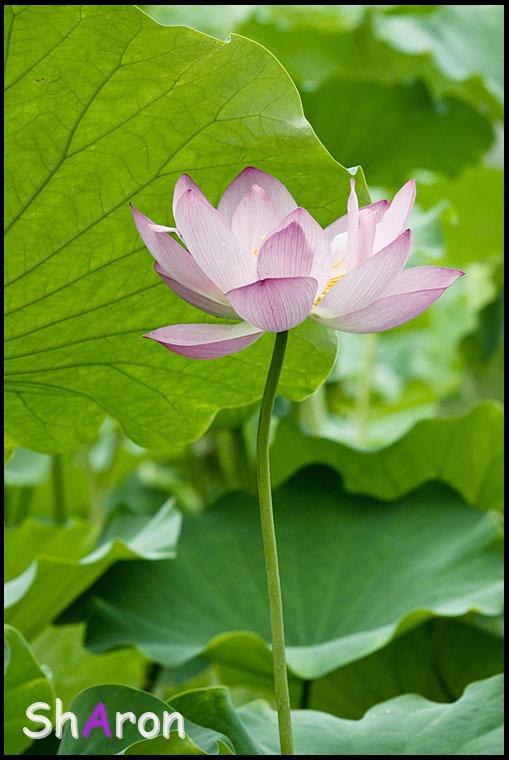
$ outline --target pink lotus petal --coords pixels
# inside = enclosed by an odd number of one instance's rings
[[[333,263],[337,264],[338,262],[342,261],[346,263],[347,235],[348,234],[344,233],[336,236],[330,243]]]
[[[299,277],[309,275],[313,262],[313,252],[308,244],[306,237],[300,225],[295,222],[291,222],[287,226],[270,235],[264,242],[259,252],[257,262],[257,270],[259,279],[290,277]]]
[[[324,231],[316,221],[305,209],[298,207],[284,218],[280,225],[264,242],[258,253],[258,277],[305,276],[309,275],[317,280],[319,294],[324,289],[331,275],[331,269],[333,261],[331,249]],[[281,254],[278,253],[278,245],[282,248]],[[300,228],[300,233],[297,232],[296,227]]]
[[[460,270],[449,268],[433,266],[423,266],[421,267],[415,267],[404,270],[398,274],[389,286],[384,295],[394,295],[424,290],[428,290],[440,288],[444,289],[448,287],[457,279],[465,273]]]
[[[154,267],[156,272],[170,289],[186,302],[195,307],[207,313],[217,317],[232,319],[238,319],[238,316],[229,304],[221,291],[219,291],[224,301],[219,302],[208,296],[186,287],[181,283],[167,275],[156,261]]]
[[[177,224],[189,250],[199,266],[224,292],[236,287],[240,287],[257,280],[256,257],[243,246],[224,219],[213,207],[191,190],[186,190],[177,204],[176,215]]]
[[[150,223],[149,225],[149,229],[154,232],[163,232],[174,233],[178,234],[178,232],[177,228],[173,227],[168,227],[163,225],[159,225],[154,223]]]
[[[345,234],[347,230],[347,226],[348,214],[345,214],[326,227],[324,230],[330,242],[332,242],[337,236]]]
[[[359,212],[358,201],[355,190],[355,181],[352,177],[350,181],[351,185],[351,191],[347,206],[348,211],[347,216],[347,233],[346,256],[347,270],[353,269],[358,263],[359,235]]]
[[[372,209],[364,209],[359,212],[359,230],[357,264],[360,264],[372,255],[378,215],[376,211]]]
[[[325,296],[315,311],[316,316],[326,319],[333,319],[350,312],[359,310],[383,295],[393,281],[401,271],[407,260],[410,252],[412,241],[412,234],[410,230],[406,230],[393,242],[381,251],[371,256],[361,264],[347,273]]]
[[[315,278],[318,283],[318,293],[324,289],[331,275],[332,259],[332,252],[324,231],[321,227],[305,209],[299,207],[285,217],[277,229],[264,242],[259,251],[258,258],[258,274],[260,278],[304,276],[308,275]]]
[[[236,312],[248,322],[263,330],[271,332],[280,332],[294,327],[304,321],[310,312],[316,294],[317,282],[313,277],[296,277],[294,278],[277,278],[260,280],[249,285],[229,291],[227,296]]]
[[[164,273],[165,276],[178,283],[187,291],[192,292],[223,305],[227,309],[231,311],[231,307],[223,293],[200,268],[189,252],[164,232],[156,231],[157,227],[152,221],[142,214],[131,204],[132,212],[137,229],[146,246],[159,265],[158,274]],[[173,286],[172,290],[180,294]],[[183,299],[190,302],[188,298]]]
[[[233,214],[231,225],[233,231],[249,252],[253,252],[262,245],[262,239],[276,228],[279,222],[279,215],[274,205],[266,191],[258,185],[253,185],[238,203]]]
[[[456,279],[464,274],[459,270],[430,266],[412,268],[403,271],[393,281],[382,298],[359,310],[335,318],[325,319],[311,315],[314,319],[329,327],[347,332],[368,333],[378,332],[394,328],[409,321],[419,315],[435,302],[438,298]]]
[[[386,246],[399,235],[405,228],[415,201],[416,193],[416,184],[415,180],[409,180],[398,192],[395,196],[390,206],[377,226],[374,248],[377,251]]]
[[[182,174],[176,182],[174,189],[172,206],[174,219],[176,220],[176,209],[179,201],[183,194],[188,190],[192,190],[205,201],[209,202],[203,191],[199,187],[188,174]]]
[[[179,324],[160,328],[150,332],[143,336],[157,341],[166,348],[176,353],[190,358],[201,359],[213,359],[225,356],[239,351],[255,342],[264,332],[243,322],[235,325],[211,324]]]
[[[387,200],[383,199],[368,205],[361,208],[361,211],[366,210],[371,210],[376,212],[377,216],[377,224],[379,224],[386,212],[390,208],[390,204]]]
[[[264,189],[272,201],[278,213],[280,220],[298,206],[289,192],[281,182],[271,175],[254,167],[247,167],[234,179],[226,189],[218,203],[218,210],[228,223],[232,222],[234,212],[238,204],[251,187],[256,184]]]
[[[346,214],[339,218],[324,229],[330,242],[337,236],[347,232],[347,222],[348,214]],[[390,206],[389,202],[386,200],[381,200],[360,208],[360,212],[367,210],[372,210],[376,212],[377,216],[377,224],[380,222],[385,212]]]
[[[336,318],[315,320],[328,327],[347,332],[361,333],[365,334],[389,330],[407,322],[418,316],[437,300],[440,295],[444,292],[445,288],[438,288],[388,296],[380,299],[360,310]]]

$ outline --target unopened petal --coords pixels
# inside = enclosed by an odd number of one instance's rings
[[[359,233],[359,212],[358,201],[355,190],[355,181],[352,177],[351,182],[351,191],[347,206],[348,211],[347,218],[347,232],[346,255],[347,270],[353,269],[358,263]]]
[[[252,344],[261,337],[263,331],[243,322],[235,325],[211,324],[181,324],[163,327],[147,333],[144,337],[155,340],[168,349],[176,353],[190,358],[201,359],[214,359],[235,353]]]
[[[294,278],[280,278],[260,280],[249,285],[229,291],[227,296],[236,312],[249,323],[263,330],[271,332],[281,332],[292,328],[304,321],[310,312],[315,296],[318,282],[312,277],[296,277]]]
[[[281,220],[297,206],[292,196],[283,184],[273,176],[259,169],[252,167],[246,167],[227,187],[218,203],[218,210],[228,223],[232,222],[234,212],[240,201],[253,185],[257,185],[264,189],[274,205]]]
[[[415,180],[410,180],[398,191],[389,207],[386,211],[377,227],[374,246],[375,252],[386,246],[397,237],[398,237],[405,228],[414,204],[416,195],[416,185]]]
[[[253,185],[238,203],[233,214],[231,224],[232,230],[249,251],[253,252],[261,246],[264,238],[276,228],[279,222],[279,215],[274,205],[266,191],[258,185]]]
[[[346,233],[347,229],[347,220],[348,216],[346,213],[324,229],[330,242],[338,235]],[[386,211],[390,206],[389,202],[386,200],[381,200],[363,207],[358,211],[372,210],[376,212],[377,216],[377,225],[381,220]]]
[[[364,209],[359,212],[359,230],[358,245],[357,266],[371,256],[373,252],[377,221],[377,211],[370,209]]]
[[[224,219],[213,207],[191,190],[187,190],[181,197],[177,205],[176,214],[177,225],[189,250],[199,266],[218,287],[225,292],[234,287],[240,287],[257,279],[256,268],[256,257],[243,246]]]

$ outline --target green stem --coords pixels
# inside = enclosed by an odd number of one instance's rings
[[[58,523],[65,523],[64,495],[63,492],[62,459],[61,454],[57,454],[53,456],[52,471],[52,481],[53,489],[54,509],[55,521]]]
[[[276,333],[274,348],[261,405],[257,439],[257,465],[258,487],[262,531],[265,554],[272,640],[275,695],[278,716],[279,732],[282,755],[294,755],[289,694],[285,650],[282,602],[275,531],[272,506],[269,453],[269,438],[273,407],[287,342],[288,331]]]

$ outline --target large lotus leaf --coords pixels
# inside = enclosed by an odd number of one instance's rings
[[[360,721],[345,720],[312,710],[295,711],[292,716],[295,738],[296,754],[307,755],[447,755],[503,755],[503,676],[496,676],[490,679],[471,684],[460,699],[452,704],[438,704],[413,694],[401,696],[370,709]],[[263,754],[278,754],[277,722],[275,713],[263,702],[256,702],[239,709],[238,714],[249,733],[256,737]]]
[[[381,499],[395,499],[431,480],[439,480],[451,486],[461,494],[467,502],[480,509],[503,510],[503,447],[503,428],[504,414],[501,405],[485,401],[463,416],[454,418],[439,418],[420,421],[400,439],[386,447],[371,451],[361,451],[328,439],[305,435],[292,419],[284,419],[279,422],[271,452],[271,467],[273,484],[280,484],[300,468],[313,463],[325,463],[339,471],[343,476],[346,488],[353,493],[363,493]]]
[[[70,709],[77,717],[79,734],[77,739],[72,738],[68,724],[64,730],[58,753],[60,755],[113,755],[121,753],[129,746],[141,739],[137,726],[128,721],[123,724],[123,738],[116,737],[115,726],[115,713],[133,712],[138,719],[145,712],[154,713],[162,723],[164,711],[170,713],[174,711],[172,707],[151,694],[121,685],[101,685],[87,689],[79,694],[72,702]],[[179,739],[175,722],[171,726],[169,739],[165,741],[165,751],[161,752],[159,746],[157,754],[185,755],[190,754],[232,754],[221,749],[228,747],[229,741],[222,733],[185,720],[185,738]],[[112,736],[108,738],[101,727],[93,729],[89,737],[84,738],[81,733],[86,722],[99,702],[104,704]],[[147,730],[151,729],[153,724],[148,722]],[[146,754],[136,751],[132,754]]]
[[[342,492],[338,475],[326,466],[303,470],[275,494],[275,510],[285,614],[288,662],[296,675],[313,679],[379,649],[396,634],[434,615],[459,616],[471,610],[494,616],[501,611],[501,554],[496,544],[500,536],[497,519],[471,508],[445,486],[431,484],[397,503],[384,503]],[[91,591],[95,602],[87,634],[87,645],[98,652],[121,643],[134,643],[148,656],[163,665],[176,666],[190,659],[219,645],[222,633],[251,632],[270,642],[265,570],[256,497],[234,492],[200,517],[185,517],[176,561],[124,563],[111,569]]]
[[[280,177],[300,203],[325,225],[345,211],[351,174],[332,159],[305,120],[296,88],[277,60],[265,48],[238,35],[223,43],[185,27],[161,27],[134,6],[6,6],[6,165],[6,283],[7,427],[10,437],[37,451],[62,451],[91,435],[107,412],[118,418],[130,438],[143,446],[159,448],[191,440],[203,433],[219,408],[242,405],[261,397],[273,339],[269,334],[240,354],[211,362],[198,362],[174,355],[140,337],[149,330],[170,323],[208,320],[172,294],[153,271],[151,256],[142,245],[132,221],[129,201],[160,223],[170,223],[171,193],[181,172],[190,172],[215,204],[227,183],[247,165],[255,165]],[[312,392],[328,375],[336,354],[336,336],[317,325],[306,323],[292,332],[280,392],[298,400]],[[356,172],[361,202],[369,202],[361,171]]]
[[[399,694],[416,693],[438,702],[448,702],[459,698],[469,683],[496,675],[504,670],[504,640],[475,627],[454,620],[434,619],[394,640],[388,646],[369,656],[334,672],[311,684],[307,695],[309,707],[349,718],[360,718],[369,707]]]
[[[406,695],[380,704],[370,710],[361,720],[351,721],[313,710],[299,710],[292,713],[296,755],[407,755],[503,754],[502,736],[503,716],[503,675],[471,684],[459,700],[447,705],[434,703],[416,695]],[[187,733],[206,754],[226,754],[230,742],[238,755],[278,755],[279,751],[276,713],[263,701],[255,701],[239,709],[234,708],[227,690],[221,687],[192,690],[176,696],[166,704],[151,695],[122,687],[104,685],[85,691],[74,700],[72,708],[82,726],[99,700],[111,711],[133,711],[137,716],[146,710],[160,716],[163,710],[177,710],[184,716]],[[137,732],[136,725],[126,724],[124,739],[106,738],[101,728],[95,729],[88,739],[73,740],[66,728],[58,754],[112,754],[116,753],[153,755],[176,754],[204,754],[186,740],[182,741],[171,734],[169,741],[159,737],[131,744]]]
[[[458,699],[468,683],[501,673],[504,668],[504,638],[465,622],[452,619],[434,618],[394,639],[385,647],[316,680],[303,680],[291,675],[289,682],[292,707],[320,710],[343,718],[358,719],[371,707],[388,699],[407,693],[417,693],[433,701],[448,702]],[[241,700],[247,692],[267,700],[274,706],[272,659],[265,646],[254,636],[239,637],[231,634],[213,649],[214,662],[210,669],[211,683],[221,683],[234,690]]]
[[[4,629],[4,703],[5,707],[4,724],[4,753],[8,756],[22,753],[33,741],[23,733],[23,726],[33,730],[40,730],[40,724],[35,724],[27,720],[26,710],[29,705],[35,702],[45,702],[52,705],[54,700],[54,690],[46,672],[44,672],[29,646],[21,634],[13,627],[6,625]]]
[[[88,687],[110,681],[128,686],[137,687],[142,685],[147,662],[140,652],[132,649],[124,649],[99,656],[95,655],[85,648],[83,641],[85,630],[82,624],[66,626],[51,626],[47,628],[31,642],[32,649],[39,662],[51,672],[56,695],[62,700],[64,710],[68,710],[72,699],[80,692]]]
[[[123,525],[118,531],[107,529],[114,534],[89,553],[84,554],[84,548],[88,546],[91,530],[88,524],[81,522],[70,522],[64,526],[47,526],[40,532],[44,540],[39,552],[36,548],[37,533],[30,534],[34,521],[30,520],[18,529],[13,529],[15,537],[17,530],[28,537],[27,557],[32,558],[29,566],[5,585],[4,600],[5,620],[18,628],[28,639],[32,638],[51,622],[78,596],[84,591],[113,563],[122,559],[144,558],[151,561],[165,557],[175,556],[181,521],[180,515],[171,501],[163,505],[157,514],[151,518],[147,518],[133,535],[129,529],[127,537],[123,537]],[[12,543],[19,543],[16,538]]]

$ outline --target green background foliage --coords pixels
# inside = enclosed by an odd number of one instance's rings
[[[6,754],[278,754],[264,565],[256,503],[255,450],[257,414],[274,338],[268,335],[238,354],[209,362],[187,360],[140,338],[146,331],[176,322],[217,321],[181,301],[160,281],[132,223],[129,201],[160,224],[172,225],[172,186],[183,171],[191,174],[214,204],[236,173],[251,164],[276,175],[323,226],[345,212],[351,174],[355,174],[361,202],[391,197],[409,178],[417,178],[417,201],[409,223],[415,238],[410,264],[458,267],[467,273],[424,314],[397,329],[374,336],[337,334],[308,321],[292,331],[275,409],[271,451],[276,526],[280,547],[291,700],[298,754],[501,754],[503,449],[503,6],[310,6],[62,6],[5,6],[6,202],[5,225],[5,540],[6,622],[4,651]],[[186,719],[186,739],[143,738],[131,723],[119,742],[94,729],[89,739],[31,740],[22,733],[27,704],[56,698],[76,712],[81,729],[99,700],[114,712],[180,710]]]

